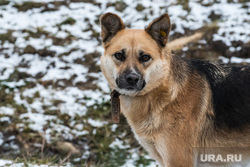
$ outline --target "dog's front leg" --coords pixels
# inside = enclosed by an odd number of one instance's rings
[[[152,158],[157,161],[160,165],[161,167],[165,167],[163,160],[158,152],[155,147],[154,143],[146,139],[141,138],[137,138],[137,139],[139,142],[149,154],[151,158]]]
[[[163,158],[164,166],[167,167],[193,167],[192,151],[191,153],[188,148],[185,148],[185,146],[174,145],[174,142],[173,145],[163,146],[161,148],[157,147],[157,149],[161,155],[163,154]],[[168,155],[164,155],[164,154],[168,153],[166,154]]]

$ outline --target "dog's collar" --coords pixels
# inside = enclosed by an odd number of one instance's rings
[[[120,93],[118,91],[114,90],[113,90],[110,95],[111,95],[111,109],[112,121],[115,123],[119,123],[120,121],[120,98],[119,100]]]

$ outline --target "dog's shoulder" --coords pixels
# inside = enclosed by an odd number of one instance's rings
[[[213,120],[215,127],[230,129],[228,130],[240,129],[246,126],[246,125],[250,125],[250,66],[236,66],[228,65],[221,63],[211,63],[206,61],[192,60],[189,62],[191,70],[196,70],[199,74],[204,76],[208,82],[210,86],[212,94],[212,100],[215,117]]]

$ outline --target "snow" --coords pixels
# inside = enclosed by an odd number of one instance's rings
[[[250,3],[248,1],[246,4],[248,7],[248,9],[243,9],[241,4],[229,4],[225,3],[219,4],[215,4],[214,3],[213,8],[217,13],[222,15],[223,22],[221,22],[218,24],[220,27],[218,34],[214,34],[213,36],[215,41],[218,40],[222,40],[227,46],[231,46],[233,40],[234,41],[250,41],[250,35],[249,37],[250,31],[249,16],[247,12],[249,12]],[[244,21],[244,20],[248,20],[249,21]]]
[[[12,161],[8,160],[1,160],[0,158],[0,166],[4,166],[12,163]]]
[[[232,57],[229,59],[221,56],[220,58],[219,56],[220,61],[221,59],[223,63],[230,63],[228,62],[235,63],[250,63],[250,58],[245,59],[236,57]]]
[[[139,151],[135,149],[132,149],[130,150],[131,154],[131,159],[127,160],[125,164],[120,167],[134,167],[135,165],[135,161],[139,159],[138,152]],[[146,167],[155,167],[160,165],[156,162],[150,162],[150,164]],[[152,159],[148,156],[145,156],[146,159]]]
[[[104,122],[103,120],[103,122],[91,119],[90,117],[88,120],[88,122],[89,124],[94,127],[102,127],[106,124],[109,122]]]
[[[118,126],[117,124],[113,124],[111,127],[111,131],[114,132],[115,132]]]
[[[9,160],[0,159],[0,167],[6,167],[4,166],[8,165],[8,167],[23,167],[24,165],[24,163],[14,163],[13,161]],[[45,165],[41,164],[43,165],[28,164],[29,167],[68,167],[73,166],[69,163],[65,163],[67,164],[64,166],[59,166]]]
[[[231,59],[231,63],[250,63],[250,58],[246,59],[244,59],[236,57],[232,57]]]
[[[17,82],[2,82],[2,84],[7,86],[11,88],[21,87],[21,86],[25,85],[24,80],[20,80]]]
[[[127,149],[131,147],[128,145],[124,145],[123,141],[117,138],[116,137],[115,141],[114,141],[108,146],[112,148],[113,147],[117,147],[121,149]]]
[[[7,107],[3,106],[4,107],[0,107],[0,114],[9,115],[13,115],[15,110],[12,108]]]
[[[43,128],[46,124],[47,126],[48,120],[56,119],[56,116],[51,116],[38,113],[34,113],[28,112],[29,113],[21,114],[20,117],[21,119],[25,119],[28,123],[29,121],[29,128],[35,131],[42,132],[43,132]]]

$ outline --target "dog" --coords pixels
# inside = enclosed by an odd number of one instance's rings
[[[195,152],[195,148],[204,149],[208,147],[210,151],[216,148],[223,151],[223,148],[230,148],[230,150],[236,150],[240,148],[250,148],[250,66],[232,66],[219,63],[213,63],[206,61],[186,59],[177,55],[173,55],[167,45],[171,24],[168,14],[164,14],[150,23],[145,29],[126,29],[124,23],[118,15],[111,13],[106,13],[100,17],[102,43],[105,51],[101,58],[101,69],[109,84],[112,90],[116,90],[120,95],[121,112],[126,118],[137,140],[149,154],[156,161],[162,166],[169,167],[183,167],[200,166],[197,161],[198,151]]]

